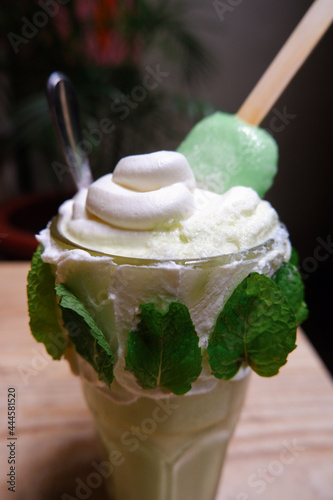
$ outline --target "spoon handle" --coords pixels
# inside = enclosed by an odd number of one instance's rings
[[[83,148],[83,138],[78,105],[73,85],[68,77],[64,74],[60,72],[53,72],[50,76],[47,82],[47,93],[50,112],[58,140],[68,167],[77,188],[79,189],[88,187],[93,181],[93,179],[88,158]]]

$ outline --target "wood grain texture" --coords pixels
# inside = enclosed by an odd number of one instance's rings
[[[66,361],[55,362],[48,357],[43,346],[35,342],[29,331],[25,287],[29,265],[25,263],[1,263],[0,268],[1,297],[0,370],[0,419],[0,461],[1,467],[0,498],[20,500],[60,500],[64,493],[74,496],[78,478],[84,481],[94,470],[91,465],[94,460],[98,463],[103,458],[92,420],[81,393],[79,379],[71,374]],[[333,391],[331,378],[304,335],[300,331],[297,349],[290,355],[289,360],[278,376],[269,379],[261,378],[253,374],[247,398],[241,418],[229,448],[219,493],[218,500],[293,500],[298,497],[304,500],[333,500]],[[17,449],[17,490],[15,494],[8,492],[6,483],[7,465],[7,389],[14,386],[17,392]],[[92,490],[91,500],[105,500],[104,484]]]

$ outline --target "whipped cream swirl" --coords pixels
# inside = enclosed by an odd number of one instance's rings
[[[166,151],[160,151],[155,153],[125,157],[119,161],[113,174],[105,175],[91,185],[88,190],[86,204],[86,209],[92,214],[107,223],[120,228],[135,230],[152,230],[166,223],[187,219],[195,211],[193,192],[196,186],[194,175],[185,157],[181,153]]]
[[[267,201],[261,200],[256,192],[250,188],[242,186],[234,187],[221,195],[196,188],[195,178],[185,156],[176,152],[161,151],[150,154],[126,157],[119,162],[113,174],[106,175],[96,181],[87,189],[80,190],[72,200],[68,200],[59,208],[58,232],[73,244],[88,249],[111,255],[140,258],[167,259],[202,258],[241,251],[252,248],[272,238],[279,240],[285,251],[288,234],[280,225],[276,212]]]

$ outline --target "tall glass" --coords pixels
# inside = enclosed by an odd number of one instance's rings
[[[203,372],[187,394],[179,396],[164,391],[146,390],[126,384],[126,373],[123,360],[115,370],[115,378],[110,388],[98,379],[96,374],[89,364],[77,355],[76,359],[85,397],[93,416],[106,453],[105,460],[98,464],[94,464],[94,469],[109,482],[110,496],[113,500],[215,500],[226,450],[240,414],[249,380],[249,369],[243,367],[231,381],[217,380],[210,373],[206,351],[203,347]],[[166,261],[113,257],[110,281],[107,285],[109,292],[128,294],[128,311],[123,310],[124,316],[130,312],[133,291],[137,287],[142,289],[142,297],[151,299],[152,290],[161,290],[177,279],[177,296],[173,298],[170,290],[160,293],[159,300],[179,301],[190,305],[189,310],[194,324],[200,323],[202,311],[214,304],[215,315],[211,319],[211,332],[214,327],[218,314],[235,287],[254,270],[270,275],[279,265],[274,239],[249,250],[205,259],[176,261],[169,267]],[[95,269],[96,280],[89,280],[88,275],[94,272],[94,263],[85,263],[82,269],[78,266],[70,271],[71,289],[79,294],[81,288],[98,287],[99,272],[103,272],[103,283],[109,279],[105,265]],[[99,319],[106,324],[114,321],[115,310],[106,311],[104,307]],[[125,342],[121,348],[126,352]],[[92,256],[99,253],[89,251]]]
[[[108,389],[86,375],[87,366],[83,367],[86,363],[81,361],[80,373],[85,397],[93,416],[106,453],[105,460],[94,465],[94,469],[109,482],[110,499],[119,500],[215,500],[216,493],[228,444],[238,419],[243,404],[249,377],[247,371],[239,380],[225,381],[217,381],[214,387],[201,393],[153,399],[144,395],[130,402],[115,401]]]

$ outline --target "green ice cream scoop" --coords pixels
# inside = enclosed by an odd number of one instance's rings
[[[221,194],[234,186],[244,186],[253,188],[262,198],[272,185],[274,177],[277,171],[278,149],[275,141],[268,132],[258,127],[249,125],[233,115],[220,112],[216,112],[198,123],[189,133],[178,149],[188,160],[196,178],[198,186]]]

